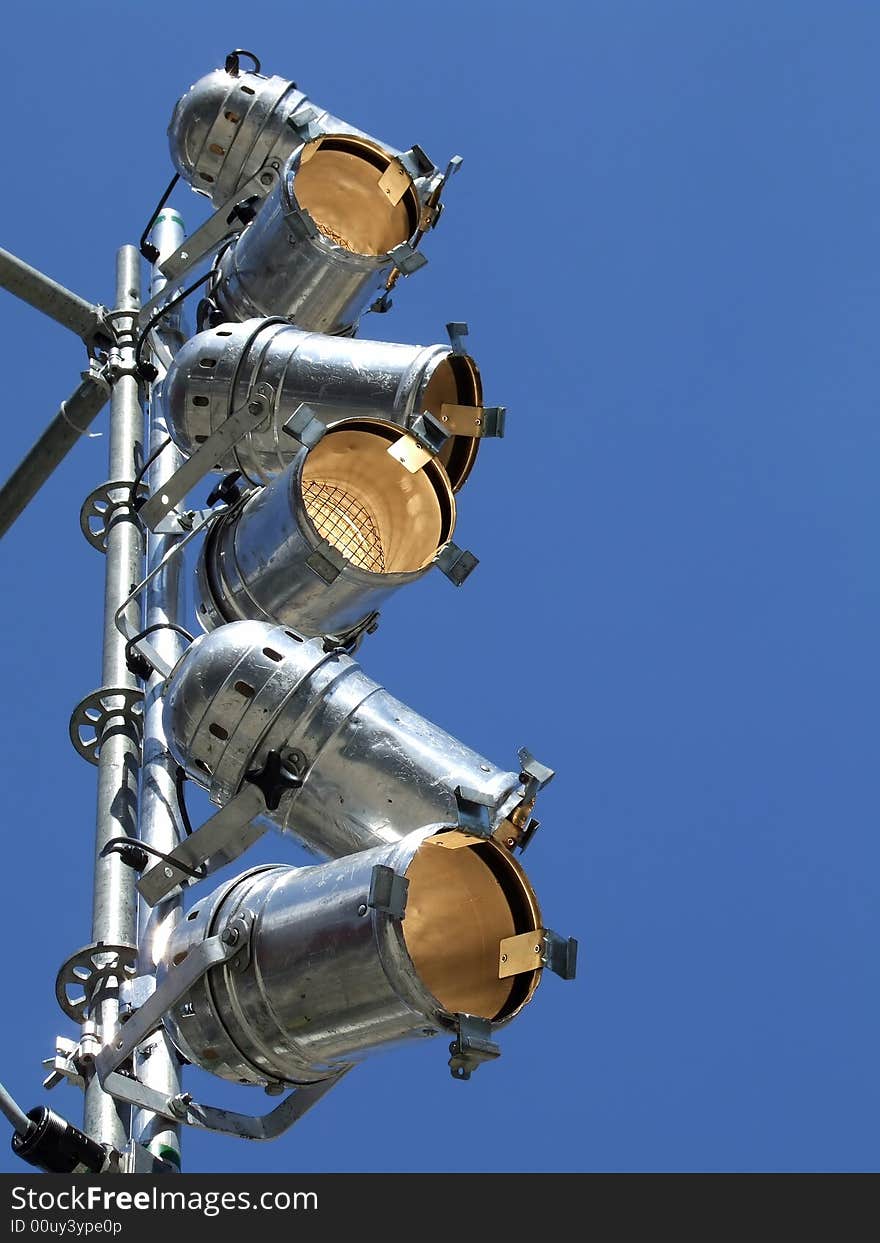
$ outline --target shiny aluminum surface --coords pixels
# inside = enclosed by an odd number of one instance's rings
[[[233,916],[253,921],[249,941],[239,956],[211,971],[175,1006],[165,1022],[171,1038],[188,1059],[222,1077],[247,1083],[318,1081],[342,1063],[358,1060],[381,1046],[451,1030],[455,1015],[425,986],[424,973],[436,972],[436,958],[468,967],[459,939],[468,929],[460,917],[470,892],[457,886],[420,905],[412,880],[404,918],[368,906],[373,869],[378,864],[404,876],[419,852],[452,853],[437,845],[431,826],[399,841],[307,869],[265,866],[247,873],[198,901],[169,941],[165,962],[180,962],[201,939],[219,933]],[[488,881],[518,932],[540,928],[540,911],[520,867],[492,842],[472,848],[493,857],[492,872],[500,867],[500,880]],[[497,1013],[485,1016],[498,1028],[512,1020],[532,996],[541,976],[540,968],[508,981],[497,981],[503,1000]]]
[[[364,673],[357,662],[341,651],[325,651],[321,639],[306,640],[281,627],[252,621],[231,623],[195,640],[170,676],[163,716],[172,753],[194,781],[206,788],[212,801],[221,807],[239,790],[247,773],[262,767],[270,750],[278,751],[303,784],[286,792],[270,818],[275,827],[292,834],[316,854],[334,858],[386,844],[427,825],[455,826],[460,821],[456,791],[458,786],[478,794],[489,807],[489,822],[496,829],[523,803],[525,791],[516,772],[502,770],[390,695]]]
[[[420,346],[336,337],[303,331],[278,319],[255,320],[220,325],[193,336],[179,351],[165,381],[163,397],[170,433],[180,449],[189,455],[234,412],[258,395],[265,395],[271,412],[263,423],[244,437],[216,467],[221,471],[239,470],[253,483],[265,483],[285,469],[298,453],[300,444],[283,429],[303,404],[328,427],[349,419],[376,419],[402,428],[432,404],[439,409],[428,390],[441,367],[455,392],[443,398],[478,407],[482,401],[481,377],[473,359],[442,344]],[[478,441],[470,436],[452,436],[440,454],[455,491],[465,482],[476,456]]]
[[[413,477],[383,450],[398,439],[396,431],[381,423],[351,423],[338,433],[330,433],[315,451],[302,446],[286,470],[213,525],[203,545],[197,568],[199,598],[198,617],[203,629],[213,629],[226,622],[252,619],[281,624],[309,637],[322,634],[347,635],[381,607],[396,590],[423,577],[434,565],[429,558],[418,568],[396,572],[383,568],[380,533],[370,524],[378,570],[357,564],[357,546],[350,548],[359,532],[352,519],[340,530],[350,538],[340,546],[355,556],[329,563],[321,549],[333,555],[322,538],[327,524],[316,530],[315,504],[306,501],[315,482],[304,480],[304,469],[333,438],[350,438],[353,445],[370,436],[378,442],[381,457],[400,482],[395,506],[385,506],[392,525],[402,529],[430,504],[438,535],[420,550],[431,558],[452,535],[455,523],[455,502],[443,468],[432,459]],[[338,507],[346,495],[340,485],[330,494]],[[369,522],[370,515],[364,509],[362,521]]]
[[[378,141],[312,102],[294,83],[281,77],[249,72],[232,73],[220,68],[199,79],[176,103],[168,131],[170,151],[176,169],[195,191],[208,196],[216,207],[221,206],[270,159],[286,160],[299,146],[325,134],[348,134],[375,141],[394,157],[405,153]],[[415,180],[421,201],[426,202],[440,180],[440,170],[427,159]]]
[[[407,222],[393,238],[393,244],[379,253],[361,253],[320,228],[312,213],[303,214],[310,204],[298,187],[310,165],[304,161],[314,151],[314,144],[307,144],[293,153],[282,170],[279,181],[260,206],[254,220],[220,253],[212,298],[225,319],[239,321],[259,316],[280,315],[307,330],[334,334],[351,331],[369,305],[382,294],[395,267],[394,245],[416,244],[421,209],[414,184],[408,176],[404,204],[408,204]],[[351,193],[351,187],[339,185],[335,198]],[[381,170],[371,169],[373,181],[378,183]],[[331,141],[338,144],[345,139],[324,140],[324,150]]]

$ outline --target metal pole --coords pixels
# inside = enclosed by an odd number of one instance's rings
[[[93,941],[133,946],[136,932],[135,874],[114,854],[102,858],[101,851],[111,836],[137,836],[137,792],[140,755],[139,733],[131,716],[121,712],[106,721],[99,753],[92,936]],[[135,321],[140,302],[139,254],[133,246],[123,246],[117,254],[115,320],[119,343],[108,360],[116,376],[111,397],[109,439],[109,477],[113,480],[134,480],[138,453],[142,450],[143,420],[138,383],[134,370]],[[103,688],[138,688],[138,682],[125,665],[125,641],[114,623],[115,613],[140,577],[143,561],[143,542],[140,527],[131,511],[122,510],[110,525],[107,534],[103,640],[102,684]],[[105,1093],[94,1075],[85,1087],[84,1130],[97,1141],[122,1149],[128,1140],[130,1110]],[[91,1017],[102,1043],[112,1039],[118,1024],[119,998],[111,994],[104,997]],[[130,621],[137,623],[137,606],[132,607]],[[123,701],[108,699],[108,705],[115,707]]]
[[[0,538],[9,529],[27,505],[87,429],[89,425],[106,404],[111,390],[104,371],[94,367],[89,372],[83,373],[82,381],[68,400],[62,403],[59,412],[0,490]]]
[[[69,329],[90,345],[98,335],[106,338],[106,344],[110,344],[110,335],[106,329],[104,308],[88,302],[9,252],[0,247],[0,286]]]
[[[156,673],[148,680],[145,697],[143,760],[140,811],[140,840],[168,854],[186,834],[180,819],[176,783],[177,766],[168,749],[162,723],[162,691],[165,679]],[[153,972],[170,934],[181,917],[182,898],[171,896],[151,908],[142,902],[139,917],[139,969],[142,974]],[[163,1030],[153,1034],[135,1056],[135,1069],[143,1083],[172,1097],[181,1092],[181,1065]],[[174,557],[145,590],[144,626],[182,622],[181,558]],[[180,1127],[146,1110],[137,1111],[132,1135],[155,1155],[180,1167]],[[151,237],[160,257],[153,269],[150,294],[153,298],[167,283],[157,264],[180,247],[184,238],[183,221],[167,206],[158,216]],[[148,474],[149,492],[156,492],[185,460],[172,444],[163,450]],[[154,453],[168,436],[161,404],[154,384],[148,410],[149,452]],[[150,637],[160,655],[174,666],[185,645],[180,636],[170,629],[161,629]],[[147,561],[148,573],[182,537],[177,535],[148,535]],[[179,311],[174,311],[157,328],[174,354],[182,343]]]

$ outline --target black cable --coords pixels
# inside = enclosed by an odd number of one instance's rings
[[[131,503],[135,510],[139,509],[138,499],[138,490],[143,480],[146,473],[160,455],[172,442],[171,436],[165,438],[149,456],[144,462],[138,471],[131,485]]]
[[[237,76],[240,70],[239,57],[244,56],[249,57],[253,63],[253,72],[257,74],[261,73],[261,63],[254,53],[245,49],[238,49],[232,51],[226,56],[224,69],[233,76]]]
[[[179,813],[183,827],[187,836],[191,835],[193,831],[191,822],[189,816],[185,798],[185,783],[187,779],[186,773],[182,766],[178,766],[175,775],[175,783]]]
[[[135,850],[144,852],[170,864],[192,878],[199,880],[205,876],[204,868],[195,869],[163,852],[137,839],[122,836],[110,838],[101,851],[101,857],[105,857],[111,853],[119,853],[124,856],[127,851]],[[142,870],[139,866],[136,870]]]
[[[171,194],[181,174],[176,173],[173,177],[150,218],[142,234],[139,245],[140,253],[149,263],[154,263],[159,259],[160,253],[153,243],[148,242],[148,236],[155,222]]]
[[[157,311],[151,318],[139,336],[135,349],[135,365],[145,380],[154,380],[159,372],[152,364],[146,362],[141,355],[144,344],[152,328],[172,309],[180,303],[196,289],[209,280],[215,275],[215,270],[212,268]]]
[[[193,635],[180,625],[168,622],[159,622],[147,627],[126,641],[124,652],[124,658],[129,669],[145,679],[149,674],[149,670],[145,673],[141,672],[138,662],[139,658],[149,665],[147,658],[134,651],[135,644],[150,634],[162,629],[169,629],[179,634],[191,643],[195,640]]]

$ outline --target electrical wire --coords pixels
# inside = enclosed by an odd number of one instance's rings
[[[139,336],[135,348],[135,365],[140,373],[146,378],[153,380],[158,373],[154,367],[143,359],[142,354],[143,347],[149,334],[158,322],[171,310],[178,305],[196,289],[216,276],[213,268],[183,290],[170,301],[159,309],[149,320]]]
[[[175,785],[178,804],[178,808],[182,824],[186,835],[190,836],[193,831],[187,808],[185,796],[185,783],[187,778],[186,773],[182,766],[178,766],[175,775]]]
[[[34,1128],[35,1123],[30,1119],[26,1115],[2,1083],[0,1083],[0,1109],[19,1134],[24,1137]]]
[[[138,491],[146,473],[160,455],[172,442],[171,437],[169,436],[163,439],[163,440],[144,462],[138,471],[131,485],[131,502],[135,509],[137,509]]]
[[[180,173],[175,173],[149,220],[142,234],[139,245],[140,254],[150,263],[154,263],[160,258],[160,253],[157,247],[148,241],[148,236],[154,224],[165,205],[179,179]]]

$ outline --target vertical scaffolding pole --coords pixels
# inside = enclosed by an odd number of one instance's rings
[[[184,835],[176,787],[177,766],[169,752],[162,724],[162,676],[155,674],[148,681],[145,694],[143,760],[140,809],[140,837],[143,842],[165,853],[172,851]],[[139,971],[153,974],[168,937],[181,916],[182,898],[170,896],[151,908],[142,902],[139,917]],[[144,1084],[172,1097],[181,1092],[181,1066],[177,1056],[162,1028],[145,1041],[134,1061],[136,1072]],[[175,558],[146,588],[143,626],[182,624],[181,558]],[[132,1136],[158,1157],[181,1168],[179,1127],[145,1109],[137,1111]],[[168,206],[158,216],[151,237],[161,261],[183,244],[184,230],[182,219]],[[147,476],[150,493],[157,491],[185,460],[172,443],[162,450]],[[152,387],[148,410],[148,452],[153,454],[169,436],[157,392],[159,381]],[[173,666],[186,644],[172,629],[162,628],[150,636],[158,652]],[[147,543],[148,572],[179,542],[180,536],[150,534]],[[157,331],[175,353],[182,342],[179,309],[173,310],[160,324]],[[167,283],[156,265],[152,271],[150,297],[154,297]]]
[[[135,722],[119,697],[106,700],[111,712],[104,724],[99,751],[92,931],[92,942],[133,946],[136,934],[136,905],[135,874],[114,854],[102,858],[101,851],[111,836],[137,836],[137,802],[140,744]],[[135,319],[140,305],[139,252],[132,246],[123,246],[117,254],[115,323],[118,339],[109,359],[114,377],[109,418],[109,479],[115,481],[134,480],[138,453],[142,451],[143,418],[134,360]],[[103,636],[102,687],[110,689],[138,689],[138,682],[125,665],[125,641],[115,624],[115,613],[140,578],[143,564],[143,539],[132,509],[122,508],[111,517],[107,533]],[[128,1140],[130,1109],[103,1092],[96,1075],[86,1085],[84,1108],[84,1131],[97,1141],[122,1149]],[[118,1024],[119,998],[111,992],[100,1000],[90,1018],[103,1044],[112,1039]],[[132,607],[130,620],[137,623],[137,606]]]

